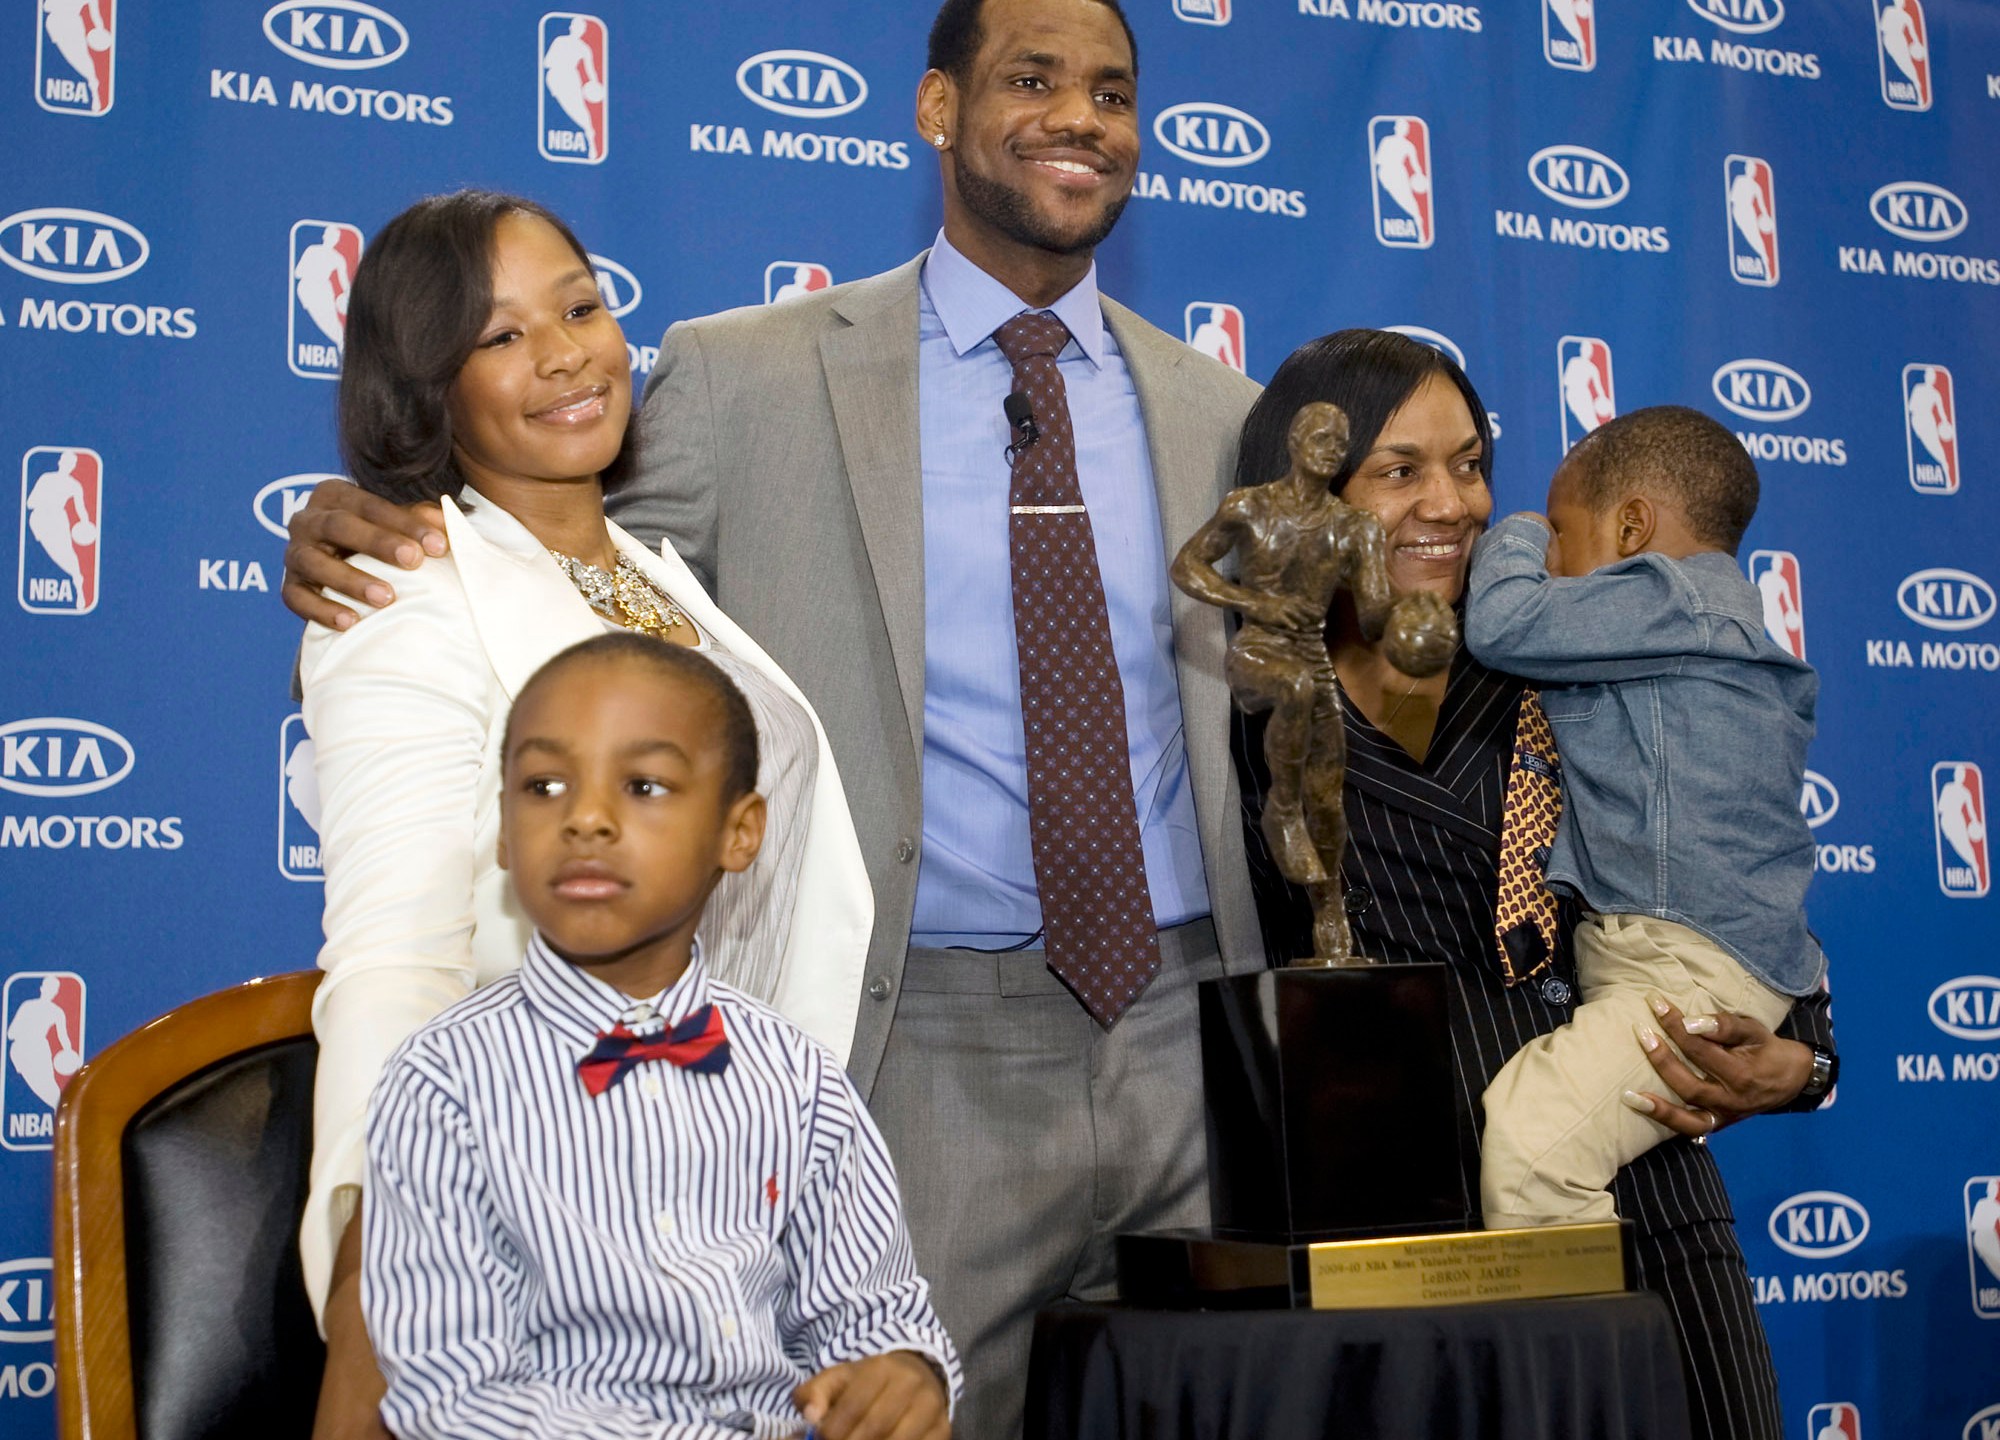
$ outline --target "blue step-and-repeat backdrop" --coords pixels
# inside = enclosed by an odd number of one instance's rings
[[[1984,776],[2000,781],[2000,503],[2000,5],[1983,0],[1131,0],[1142,56],[1143,174],[1101,265],[1104,287],[1168,330],[1262,378],[1297,342],[1342,325],[1397,325],[1460,356],[1494,412],[1501,508],[1536,507],[1564,446],[1621,408],[1683,401],[1727,421],[1760,463],[1765,500],[1744,552],[1774,635],[1820,667],[1825,693],[1803,804],[1820,847],[1811,911],[1827,945],[1845,1072],[1827,1112],[1753,1122],[1720,1141],[1793,1436],[2000,1436],[2000,977]],[[594,254],[640,373],[670,320],[864,276],[927,244],[938,218],[935,170],[910,122],[928,5],[688,6],[593,0],[591,12],[546,12],[525,0],[0,0],[0,456],[19,471],[13,605],[0,605],[0,854],[5,1047],[0,1103],[0,1437],[52,1429],[48,1182],[52,1104],[82,1058],[172,1005],[242,979],[311,965],[321,909],[312,769],[287,683],[299,627],[276,601],[284,522],[314,482],[338,468],[331,418],[348,280],[373,231],[417,195],[470,182],[530,193],[569,218]]]

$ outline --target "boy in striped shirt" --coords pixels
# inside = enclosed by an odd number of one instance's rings
[[[795,1436],[810,1425],[823,1440],[941,1440],[960,1384],[958,1360],[916,1273],[889,1156],[859,1097],[832,1056],[772,1010],[707,976],[694,938],[704,903],[720,874],[749,866],[763,839],[754,724],[740,694],[716,668],[689,650],[622,632],[578,644],[543,666],[518,695],[503,744],[502,863],[536,932],[521,970],[454,1006],[413,1037],[392,1060],[370,1106],[363,1307],[389,1386],[382,1417],[400,1439],[519,1436],[673,1440]]]

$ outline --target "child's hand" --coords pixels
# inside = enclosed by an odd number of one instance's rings
[[[943,1383],[929,1361],[913,1352],[897,1351],[829,1367],[800,1384],[793,1392],[793,1402],[821,1440],[949,1440],[948,1399]]]
[[[1519,513],[1541,524],[1550,533],[1545,555],[1545,568],[1552,576],[1559,576],[1563,574],[1561,566],[1559,541],[1553,526],[1547,517],[1539,512],[1525,511]]]

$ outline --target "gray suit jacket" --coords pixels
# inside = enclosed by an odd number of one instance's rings
[[[710,587],[719,604],[787,672],[819,713],[841,773],[875,894],[876,922],[849,1070],[865,1094],[871,1087],[888,1033],[907,948],[922,830],[920,789],[925,645],[918,398],[919,257],[893,271],[776,305],[747,308],[675,324],[667,333],[644,397],[636,472],[608,501],[618,523],[651,544],[666,539]],[[1212,513],[1229,484],[1239,427],[1258,387],[1106,299],[1104,314],[1131,373],[1145,418],[1168,556]],[[1230,700],[1221,669],[1226,641],[1223,612],[1174,593],[1173,612],[1184,723],[1212,910],[1227,968],[1240,974],[1265,963],[1243,853],[1237,784],[1228,751]]]

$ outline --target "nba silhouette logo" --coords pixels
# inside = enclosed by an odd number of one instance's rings
[[[1579,71],[1594,70],[1597,56],[1594,16],[1594,0],[1543,0],[1542,11],[1545,59],[1551,66]]]
[[[1772,166],[1761,158],[1731,154],[1725,161],[1725,205],[1727,210],[1731,277],[1740,283],[1766,287],[1775,286],[1779,280],[1779,248]]]
[[[35,97],[42,109],[55,113],[93,117],[105,115],[113,106],[116,56],[116,0],[42,0],[37,6]]]
[[[1862,1440],[1861,1422],[1857,1407],[1848,1402],[1828,1402],[1815,1405],[1808,1411],[1807,1440]]]
[[[1611,349],[1605,340],[1590,337],[1562,336],[1558,348],[1558,374],[1562,424],[1562,447],[1565,452],[1583,437],[1616,415]]]
[[[1967,760],[1936,763],[1931,771],[1940,886],[1944,894],[1956,898],[1977,898],[1987,895],[1990,884],[1989,854],[1984,814],[1982,774],[1978,765]]]
[[[1376,116],[1369,123],[1370,162],[1372,171],[1376,239],[1381,245],[1399,248],[1430,248],[1434,239],[1433,164],[1428,124],[1415,116]]]
[[[1220,26],[1229,24],[1231,16],[1232,0],[1173,0],[1173,11],[1177,18],[1192,23]]]
[[[1964,1195],[1974,1311],[1981,1318],[2000,1319],[2000,1176],[1977,1176],[1966,1181]]]
[[[17,597],[22,608],[32,613],[74,615],[90,613],[97,605],[100,575],[102,458],[93,449],[67,446],[37,446],[26,451],[23,458],[20,539]]]
[[[1247,372],[1244,317],[1239,307],[1223,302],[1199,301],[1186,305],[1184,313],[1184,336],[1187,343],[1198,351],[1239,372]]]
[[[1948,369],[1942,365],[1910,364],[1904,367],[1902,378],[1910,484],[1920,493],[1942,495],[1956,494],[1960,484],[1959,451],[1955,418],[1954,381]]]
[[[829,287],[832,282],[830,271],[824,265],[814,262],[776,261],[766,266],[764,274],[764,291],[766,304],[797,298]]]
[[[4,1112],[4,1129],[0,1129],[0,1145],[15,1151],[45,1151],[52,1148],[54,1112],[62,1091],[83,1062],[86,985],[81,977],[71,972],[19,972],[9,977],[4,988],[6,1064],[0,1071],[0,1112]]]
[[[306,730],[302,716],[294,713],[281,721],[278,782],[279,844],[278,862],[281,874],[290,881],[322,882],[319,834],[321,811],[313,740]]]
[[[346,315],[353,279],[363,248],[362,232],[348,223],[306,219],[293,224],[290,234],[288,364],[293,373],[305,378],[337,379],[340,373]]]
[[[551,12],[541,17],[538,54],[539,150],[544,159],[566,163],[601,164],[608,154],[608,32],[604,21],[595,16],[571,12]]]
[[[1748,575],[1760,592],[1765,630],[1772,642],[1796,658],[1804,659],[1806,652],[1803,620],[1801,571],[1797,556],[1791,552],[1778,550],[1755,550],[1749,558]]]
[[[1874,0],[1882,97],[1889,107],[1913,111],[1929,111],[1933,101],[1932,58],[1927,21],[1922,0]]]

